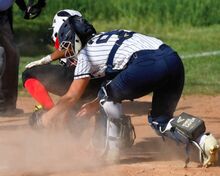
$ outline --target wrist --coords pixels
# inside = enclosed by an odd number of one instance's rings
[[[52,60],[51,55],[48,55],[46,56],[41,59],[41,63],[46,64],[52,62]]]

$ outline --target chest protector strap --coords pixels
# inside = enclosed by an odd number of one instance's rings
[[[113,63],[114,57],[118,49],[124,41],[132,37],[135,32],[129,32],[122,30],[118,30],[116,34],[118,35],[118,40],[116,41],[109,54],[106,65],[107,65],[107,67],[105,71],[107,79],[111,79],[115,77],[120,71],[118,70],[113,70]]]

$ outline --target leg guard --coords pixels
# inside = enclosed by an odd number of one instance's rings
[[[102,118],[100,118],[98,123],[100,123],[101,120],[104,127],[105,126],[106,127],[105,131],[106,141],[106,146],[110,147],[117,147],[121,149],[124,148],[131,147],[133,144],[136,137],[134,127],[131,122],[131,118],[128,116],[122,114],[121,105],[121,104],[108,101],[104,102],[102,102],[101,105],[103,109]]]
[[[96,118],[96,130],[99,131],[101,130],[103,134],[104,138],[103,143],[104,143],[103,147],[104,155],[108,159],[110,156],[110,160],[114,160],[114,156],[116,159],[118,155],[119,157],[119,150],[123,148],[132,146],[134,142],[136,136],[135,134],[133,124],[132,126],[130,117],[123,115],[122,108],[121,104],[110,101],[107,95],[107,93],[104,87],[103,86],[99,94],[101,109],[101,117]],[[114,153],[112,158],[111,153]],[[97,134],[101,134],[96,132],[95,132]],[[105,127],[104,129],[103,131],[103,127]]]
[[[112,118],[108,118],[107,121],[107,140],[111,140],[111,139],[115,140],[113,139],[115,138],[110,135],[111,131],[111,127],[113,123],[118,129],[117,137],[114,139],[118,139],[119,140],[118,144],[120,149],[128,148],[132,146],[136,137],[135,130],[134,131],[134,126],[132,125],[130,116],[123,115],[122,117],[118,119]]]
[[[180,116],[173,118],[168,122],[166,126],[163,124],[161,124],[156,121],[152,121],[152,120],[149,116],[149,121],[151,125],[159,135],[163,136],[163,140],[165,136],[174,140],[178,143],[181,143],[186,145],[186,150],[187,156],[186,165],[189,161],[189,159],[188,152],[190,144],[194,145],[195,146],[199,149],[200,155],[200,160],[203,164],[205,167],[208,160],[203,158],[208,158],[207,153],[204,149],[203,144],[204,146],[203,138],[208,134],[204,134],[206,130],[205,126],[204,121],[194,116],[184,113],[183,112]],[[217,140],[211,140],[216,142],[212,142],[214,146],[212,146],[213,150],[215,150],[220,147],[219,146],[216,141]],[[211,160],[213,159],[208,159]]]

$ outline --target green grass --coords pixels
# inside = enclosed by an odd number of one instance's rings
[[[177,25],[185,23],[187,24],[191,24],[194,26],[205,26],[220,23],[220,11],[219,13],[220,1],[218,0],[161,0],[159,1],[153,0],[95,0],[96,1],[90,0],[47,0],[47,5],[44,10],[43,15],[44,21],[50,22],[50,20],[56,12],[57,10],[66,8],[75,9],[81,11],[84,16],[88,19],[93,21],[96,20],[100,20],[115,21],[122,18],[132,18],[145,19],[145,21],[152,19],[157,23],[163,24],[167,24],[167,22]]]
[[[50,33],[48,29],[51,25],[53,17],[57,11],[66,8],[78,10],[90,21],[94,24],[98,31],[104,31],[116,28],[123,28],[132,29],[144,33],[153,34],[163,39],[166,39],[167,42],[174,40],[177,42],[171,42],[178,50],[180,45],[180,50],[184,46],[183,50],[188,46],[186,52],[192,52],[198,49],[197,47],[200,37],[206,38],[206,35],[204,29],[198,30],[191,30],[192,26],[201,28],[218,24],[220,24],[220,0],[198,0],[194,1],[190,0],[164,0],[160,1],[152,0],[139,0],[135,1],[131,0],[98,0],[94,1],[90,0],[46,0],[47,4],[39,17],[33,20],[23,20],[23,14],[15,4],[14,9],[15,13],[14,18],[14,23],[16,38],[20,51],[23,56],[44,55],[49,49],[48,45],[50,40]],[[220,32],[217,31],[213,31],[213,36]],[[193,44],[188,45],[188,40],[191,40]],[[203,48],[206,49],[206,43],[204,43]],[[216,42],[220,39],[217,35]],[[175,26],[176,30],[172,30],[173,26]],[[207,40],[212,40],[213,38],[207,38]],[[185,35],[181,35],[183,30]],[[178,34],[179,38],[175,38]],[[28,44],[29,49],[26,48]]]
[[[148,0],[139,0],[135,1],[127,0],[98,0],[94,1],[88,0],[47,0],[47,5],[38,19],[26,21],[22,18],[22,14],[15,5],[14,9],[16,14],[14,17],[15,37],[21,54],[20,73],[24,70],[24,65],[32,60],[38,59],[52,51],[50,40],[51,33],[47,30],[51,25],[52,18],[56,12],[61,9],[67,8],[79,10],[89,21],[93,23],[98,32],[121,28],[126,29],[130,29],[145,34],[157,37],[161,39],[166,43],[173,47],[180,55],[189,55],[203,52],[216,51],[220,51],[220,1],[216,0],[166,0],[162,1]],[[220,94],[220,56],[211,56],[207,57],[183,59],[186,75],[186,80],[184,90],[184,94]],[[19,85],[20,90],[23,89],[20,80]]]
[[[220,94],[220,56],[209,56],[211,57],[193,58],[187,59],[183,59],[183,61],[185,68],[185,81],[184,94],[200,94],[215,95]]]
[[[220,25],[215,25],[207,27],[192,27],[188,26],[180,27],[165,26],[164,28],[160,28],[160,26],[155,26],[155,30],[148,28],[143,25],[138,25],[134,23],[127,24],[129,30],[130,29],[135,28],[142,33],[143,33],[158,37],[171,46],[181,55],[195,54],[199,52],[204,52],[211,51],[220,50],[220,34],[217,32],[220,31]],[[182,59],[185,67],[185,76],[186,78],[184,90],[184,94],[210,94],[212,95],[216,94],[220,94],[220,56],[211,56],[207,57],[195,58]],[[113,24],[115,23],[96,22],[95,24],[96,28],[100,31],[105,30],[103,29],[109,30],[113,28],[121,28],[126,24],[122,23]],[[40,53],[41,54],[34,55],[30,57],[22,57],[20,67],[20,73],[24,70],[24,66],[29,62],[40,58],[44,55]],[[20,90],[23,89],[20,80],[19,85]],[[45,54],[49,53],[51,50],[46,50]],[[146,28],[148,32],[144,32]]]

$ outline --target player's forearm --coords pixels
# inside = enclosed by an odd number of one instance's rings
[[[73,102],[77,102],[72,100],[74,99],[69,97],[63,96],[54,107],[44,115],[43,119],[42,117],[43,124],[45,127],[58,126],[63,123],[65,122],[68,117],[69,110],[73,107]]]
[[[61,109],[62,110],[70,109],[70,108],[74,107],[74,106],[78,101],[80,98],[80,96],[73,94],[75,95],[71,95],[65,94],[67,95],[62,96],[57,103],[56,106],[59,106]],[[62,108],[61,107],[62,105]]]
[[[66,57],[65,56],[64,51],[56,50],[54,52],[50,54],[51,60],[54,61],[58,59]]]
[[[74,107],[74,106],[78,101],[80,98],[89,82],[90,78],[81,78],[83,79],[74,80],[70,87],[68,91],[65,95],[61,97],[57,104],[49,111],[43,116],[42,120],[45,127],[49,127],[50,125],[60,121],[62,122],[62,121],[64,122],[68,117],[69,110]]]
[[[67,94],[60,98],[60,99],[55,106],[42,117],[43,125],[44,127],[59,126],[65,124],[67,118],[68,120],[69,116],[68,118],[69,113],[69,110],[71,110],[77,102],[78,101],[80,97],[77,95],[71,95],[67,95]]]

